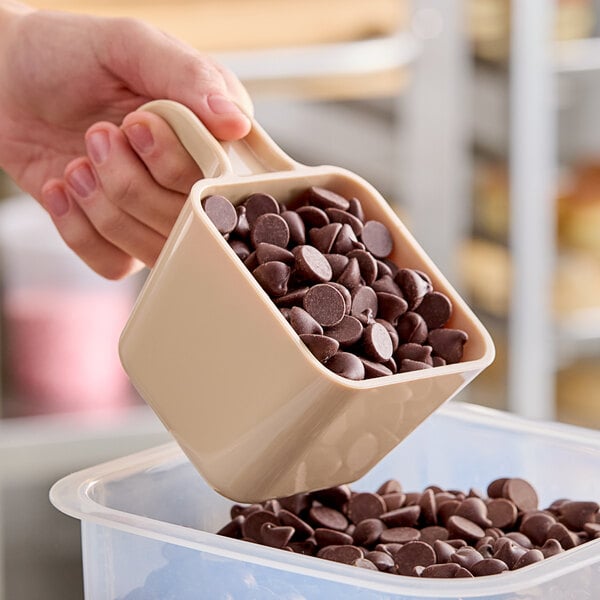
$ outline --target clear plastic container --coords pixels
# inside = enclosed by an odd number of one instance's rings
[[[231,502],[216,493],[206,484],[174,443],[78,472],[56,483],[51,491],[51,500],[61,511],[81,519],[86,600],[276,600],[332,599],[357,600],[407,600],[412,598],[514,600],[590,600],[598,598],[600,583],[600,539],[514,572],[472,579],[437,580],[412,578],[375,572],[214,535],[228,521]],[[559,425],[529,422],[497,411],[452,402],[437,411],[363,478],[353,485],[354,489],[372,491],[391,476],[400,479],[406,489],[419,490],[429,484],[468,490],[471,486],[484,490],[492,479],[503,476],[519,476],[530,480],[539,492],[541,506],[566,495],[579,500],[600,498],[600,432]]]

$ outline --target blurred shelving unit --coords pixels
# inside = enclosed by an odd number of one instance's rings
[[[468,287],[492,316],[490,326],[505,329],[508,314],[508,335],[505,367],[508,373],[508,408],[533,418],[563,418],[566,412],[557,408],[558,373],[565,368],[600,356],[600,255],[597,251],[600,234],[600,195],[596,187],[597,158],[600,154],[600,116],[597,109],[600,39],[594,37],[599,3],[536,0],[510,3],[506,0],[470,1],[474,26],[474,104],[483,110],[475,111],[474,152],[483,165],[475,180],[483,173],[487,189],[475,197],[475,241],[471,242],[466,255]],[[510,155],[510,165],[502,164]],[[596,161],[589,165],[591,155]]]

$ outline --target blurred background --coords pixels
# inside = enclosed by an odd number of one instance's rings
[[[332,164],[348,168],[371,182],[391,203],[427,251],[491,331],[497,347],[497,360],[459,398],[534,418],[600,428],[600,0],[369,0],[288,0],[62,1],[40,0],[37,7],[143,18],[215,57],[236,72],[254,96],[257,120],[292,157],[307,164]],[[82,599],[79,523],[55,511],[47,501],[48,487],[65,473],[168,440],[168,435],[130,387],[118,361],[117,340],[145,275],[111,284],[89,272],[64,246],[44,212],[0,173],[1,357],[0,440],[0,600]]]

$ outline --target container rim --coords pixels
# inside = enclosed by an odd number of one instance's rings
[[[328,580],[390,594],[409,594],[418,598],[470,598],[519,591],[557,578],[585,566],[600,562],[600,539],[593,541],[519,570],[506,573],[501,576],[488,576],[469,579],[418,580],[418,588],[414,584],[414,578],[369,571],[308,556],[283,553],[279,550],[258,545],[252,545],[252,553],[248,552],[248,543],[188,527],[168,523],[103,506],[91,498],[92,489],[104,479],[131,475],[143,469],[160,466],[169,462],[180,464],[188,460],[174,441],[166,444],[111,461],[68,475],[54,484],[50,491],[50,500],[57,509],[77,519],[129,533],[245,562],[316,578],[322,578],[326,573]],[[600,433],[573,426],[551,423],[533,422],[496,410],[454,401],[438,409],[447,417],[458,421],[492,425],[496,428],[533,433],[539,436],[576,444],[600,452]],[[551,562],[550,573],[546,566]]]

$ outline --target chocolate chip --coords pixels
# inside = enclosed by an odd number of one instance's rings
[[[202,201],[202,205],[208,217],[221,234],[227,234],[233,231],[237,224],[238,218],[236,210],[229,200],[223,196],[219,195],[213,195],[206,198]]]
[[[571,532],[561,523],[554,523],[549,529],[547,533],[547,540],[555,539],[565,551],[566,550],[573,548],[579,544],[579,541],[576,535]]]
[[[525,552],[513,566],[512,568],[516,570],[535,563],[544,560],[544,554],[540,550],[536,549],[532,549]]]
[[[273,244],[286,249],[290,238],[290,234],[288,226],[286,222],[280,215],[269,213],[263,214],[257,218],[251,230],[251,240],[255,247],[262,242]]]
[[[415,527],[421,514],[421,507],[417,505],[412,506],[408,506],[385,512],[380,516],[381,520],[389,527]]]
[[[370,361],[360,356],[359,358],[363,365],[365,370],[365,379],[387,376],[394,374],[392,370],[383,364]]]
[[[372,518],[378,518],[386,511],[385,503],[380,495],[366,492],[355,494],[349,499],[347,513],[351,521],[355,524],[359,524],[362,520]]]
[[[307,287],[303,287],[290,291],[286,294],[282,296],[273,299],[275,303],[278,307],[283,307],[290,308],[294,306],[301,306],[303,302],[303,299],[307,292],[309,288]]]
[[[324,254],[332,269],[332,278],[337,280],[344,270],[348,264],[349,258],[344,255],[340,254]]]
[[[400,365],[398,369],[398,373],[403,373],[421,370],[431,369],[433,366],[427,363],[418,361],[414,361],[410,359],[403,359],[400,363]]]
[[[494,544],[494,551],[493,558],[501,560],[507,565],[510,570],[516,563],[528,550],[506,537],[501,537]]]
[[[326,327],[330,327],[340,322],[344,316],[346,307],[344,299],[341,293],[334,287],[328,284],[317,284],[309,289],[303,300],[303,308],[320,324]]]
[[[511,478],[504,482],[502,489],[502,496],[507,499],[511,500],[519,510],[523,511],[537,509],[538,505],[538,497],[536,491],[528,482],[523,479],[517,478]],[[439,352],[437,353],[443,356],[443,353]],[[445,330],[447,331],[454,331],[452,330]],[[439,330],[440,332],[444,330]]]
[[[245,517],[241,515],[237,515],[216,533],[219,535],[236,539],[241,538],[242,534],[242,525],[245,521]]]
[[[423,317],[429,329],[435,329],[443,327],[449,320],[452,314],[452,304],[446,295],[440,292],[435,291],[431,291],[423,297],[418,307],[413,310]]]
[[[348,211],[337,208],[326,208],[325,211],[331,222],[338,222],[342,224],[346,224],[351,227],[355,235],[358,236],[362,233],[363,225],[362,221]]]
[[[250,250],[247,244],[243,241],[234,239],[229,241],[229,245],[236,254],[240,260],[245,261],[250,254]]]
[[[263,264],[254,269],[252,273],[263,289],[271,296],[277,297],[287,294],[287,286],[291,271],[289,266],[279,261],[272,261]]]
[[[393,559],[387,552],[377,551],[371,551],[365,555],[365,559],[369,560],[376,566],[379,571],[385,572],[389,572],[393,570],[395,565]]]
[[[247,241],[249,238],[250,230],[246,215],[246,208],[242,205],[237,205],[236,208],[237,222],[233,234],[237,236],[242,240]]]
[[[488,486],[486,491],[489,498],[502,498],[502,493],[503,487],[506,482],[509,478],[499,478],[492,481]]]
[[[401,343],[413,342],[420,344],[424,343],[427,339],[428,333],[427,326],[423,318],[418,313],[408,311],[399,318],[396,328]]]
[[[370,286],[375,282],[377,275],[377,263],[373,256],[368,252],[364,250],[353,250],[347,253],[348,260],[354,258],[357,260],[359,266],[360,274],[366,285]]]
[[[309,516],[313,523],[318,527],[327,529],[331,529],[339,531],[344,531],[348,524],[347,518],[340,512],[332,508],[324,506],[313,506],[309,511]]]
[[[269,511],[259,510],[252,513],[246,517],[241,527],[243,536],[258,542],[262,542],[261,533],[261,529],[264,523],[279,524],[275,514]]]
[[[506,537],[514,541],[524,548],[531,549],[533,546],[531,540],[525,535],[519,532],[514,531],[506,533]]]
[[[389,479],[382,483],[376,491],[377,494],[381,496],[388,495],[394,493],[402,493],[402,486],[401,482],[396,479]]]
[[[352,316],[345,315],[339,323],[326,329],[326,335],[338,341],[341,347],[344,348],[351,346],[360,340],[363,334],[363,326],[358,319]]]
[[[350,290],[354,290],[362,285],[362,278],[361,278],[359,265],[357,259],[351,258],[341,275],[337,278],[337,282]]]
[[[445,541],[449,538],[448,530],[444,527],[434,525],[428,526],[421,529],[421,535],[420,540],[425,542],[433,546],[435,541]]]
[[[432,291],[431,283],[422,277],[421,273],[412,269],[399,269],[394,279],[401,289],[404,297],[408,304],[408,310],[413,311],[420,305],[425,295]]]
[[[358,199],[353,197],[349,199],[349,203],[348,212],[353,215],[362,222],[363,224],[365,220],[365,216],[363,208],[361,203]]]
[[[343,224],[342,227],[337,236],[332,247],[332,252],[334,253],[347,254],[358,246],[358,241],[351,226],[347,224]]]
[[[351,545],[353,542],[353,537],[344,532],[326,528],[315,528],[314,533],[315,541],[319,547],[323,547],[331,545]]]
[[[306,540],[295,542],[290,542],[288,546],[292,552],[312,556],[316,553],[317,546],[315,541],[311,539],[306,539]]]
[[[337,352],[333,357],[326,362],[326,366],[332,371],[337,374],[352,380],[361,380],[365,378],[365,369],[360,359],[353,354],[346,352]]]
[[[545,558],[556,555],[563,552],[564,550],[561,545],[557,539],[552,538],[548,539],[540,549]]]
[[[305,206],[297,209],[296,213],[299,215],[305,225],[305,228],[321,228],[331,223],[330,222],[328,216],[323,210],[314,206]]]
[[[399,345],[393,356],[398,363],[405,359],[408,359],[432,365],[433,362],[431,356],[432,348],[429,346],[424,346],[420,344],[410,343],[404,343],[406,344]]]
[[[419,500],[418,507],[419,505],[421,513],[420,518],[422,523],[426,525],[433,525],[437,524],[437,505],[434,493],[432,489],[426,489],[422,494]]]
[[[500,560],[493,558],[488,558],[482,560],[474,565],[470,570],[470,571],[475,577],[492,575],[501,573],[508,570],[508,568],[506,564]]]
[[[517,508],[512,501],[502,498],[497,498],[490,501],[487,505],[488,518],[491,520],[493,527],[502,528],[508,528],[513,526],[517,519]]]
[[[369,560],[365,558],[361,558],[356,560],[351,564],[354,566],[371,570],[373,570],[377,571],[378,567]]]
[[[321,503],[336,509],[342,511],[351,496],[351,491],[348,485],[340,485],[315,491],[311,493],[311,497]]]
[[[304,245],[306,242],[306,230],[305,225],[301,217],[294,211],[289,210],[281,213],[282,218],[285,220],[288,226],[290,234],[290,242],[295,245]]]
[[[254,225],[259,217],[265,214],[279,214],[279,204],[273,197],[268,194],[262,193],[254,193],[247,197],[244,203],[246,217],[251,229]]]
[[[314,535],[314,529],[307,523],[292,512],[282,508],[277,515],[278,520],[281,525],[293,527],[294,533],[292,540],[297,541],[302,541]]]
[[[483,556],[474,548],[468,546],[457,549],[451,556],[449,561],[470,570],[473,565],[482,560]]]
[[[263,264],[267,262],[276,261],[282,262],[289,265],[293,264],[294,260],[294,255],[286,249],[270,243],[261,242],[256,247],[256,257],[259,264]]]
[[[309,198],[309,204],[316,206],[323,209],[332,208],[336,208],[344,211],[348,210],[350,205],[347,199],[331,190],[320,187],[314,186],[309,189],[308,200]]]
[[[301,334],[300,338],[314,356],[321,362],[325,362],[331,359],[335,355],[339,348],[339,342],[327,336],[315,334]]]
[[[462,360],[464,344],[468,341],[468,335],[464,331],[456,329],[441,328],[430,331],[427,339],[433,350],[437,355],[442,357],[448,364],[453,364]]]
[[[540,512],[527,517],[522,520],[519,530],[531,540],[536,546],[542,546],[547,538],[547,534],[550,528],[556,521],[555,517]]]
[[[370,311],[373,315],[377,313],[378,303],[377,295],[373,289],[367,286],[361,286],[354,288],[351,294],[351,308],[350,313],[352,316],[359,317]]]
[[[303,309],[297,306],[293,306],[290,311],[290,323],[292,327],[299,335],[310,334],[323,335],[323,330],[320,324],[307,312]]]
[[[292,252],[295,259],[294,268],[294,276],[299,280],[314,283],[321,283],[329,281],[332,277],[332,270],[331,266],[323,254],[314,247],[306,245],[294,247]]]
[[[447,525],[450,537],[457,537],[466,540],[475,540],[484,536],[485,534],[483,529],[475,523],[463,517],[454,515],[449,517]]]
[[[377,314],[381,318],[385,319],[393,325],[397,324],[399,319],[407,310],[407,302],[402,298],[396,295],[385,292],[377,292],[377,298],[379,309]]]
[[[420,537],[420,533],[418,529],[410,527],[393,527],[383,531],[380,536],[380,541],[385,544],[393,543],[400,544],[405,544],[409,542],[419,540]]]
[[[399,287],[394,281],[390,275],[384,275],[377,279],[372,285],[373,289],[378,293],[382,292],[391,294],[398,297],[402,298],[402,292]]]
[[[583,529],[586,523],[594,521],[600,509],[598,502],[588,501],[567,501],[560,505],[560,521],[570,529],[579,531]]]
[[[317,554],[317,556],[324,559],[351,565],[357,560],[364,557],[363,551],[358,547],[350,545],[332,545],[322,548]]]
[[[260,541],[265,545],[277,548],[281,548],[287,545],[294,533],[294,528],[287,526],[278,526],[270,522],[266,522],[261,526],[260,535]]]
[[[435,367],[445,366],[447,364],[445,360],[442,358],[438,356],[433,356],[432,359],[432,366]]]
[[[363,546],[367,547],[377,543],[381,534],[384,530],[384,526],[381,520],[377,518],[368,518],[362,520],[357,524],[353,534],[354,543],[359,546]]]
[[[319,228],[313,228],[309,230],[308,236],[312,245],[324,254],[330,253],[334,243],[343,226],[339,223],[332,223]]]
[[[369,325],[364,329],[363,338],[363,347],[366,355],[375,361],[382,362],[391,358],[393,351],[392,341],[385,327],[376,322]]]
[[[455,552],[456,549],[445,541],[443,540],[436,540],[433,544],[433,548],[436,555],[437,562],[441,564],[449,562],[451,557]]]
[[[445,564],[437,564],[431,565],[425,568],[421,574],[421,577],[440,578],[453,578],[459,570],[460,566],[455,563],[447,563]]]
[[[458,516],[464,517],[470,521],[474,522],[482,528],[490,527],[492,523],[488,516],[488,511],[485,502],[479,498],[466,498],[459,506],[454,514]]]
[[[417,566],[427,567],[436,563],[436,556],[434,551],[429,545],[419,541],[412,541],[407,543],[395,553],[394,558],[396,569],[399,575],[410,575],[413,568]]]

